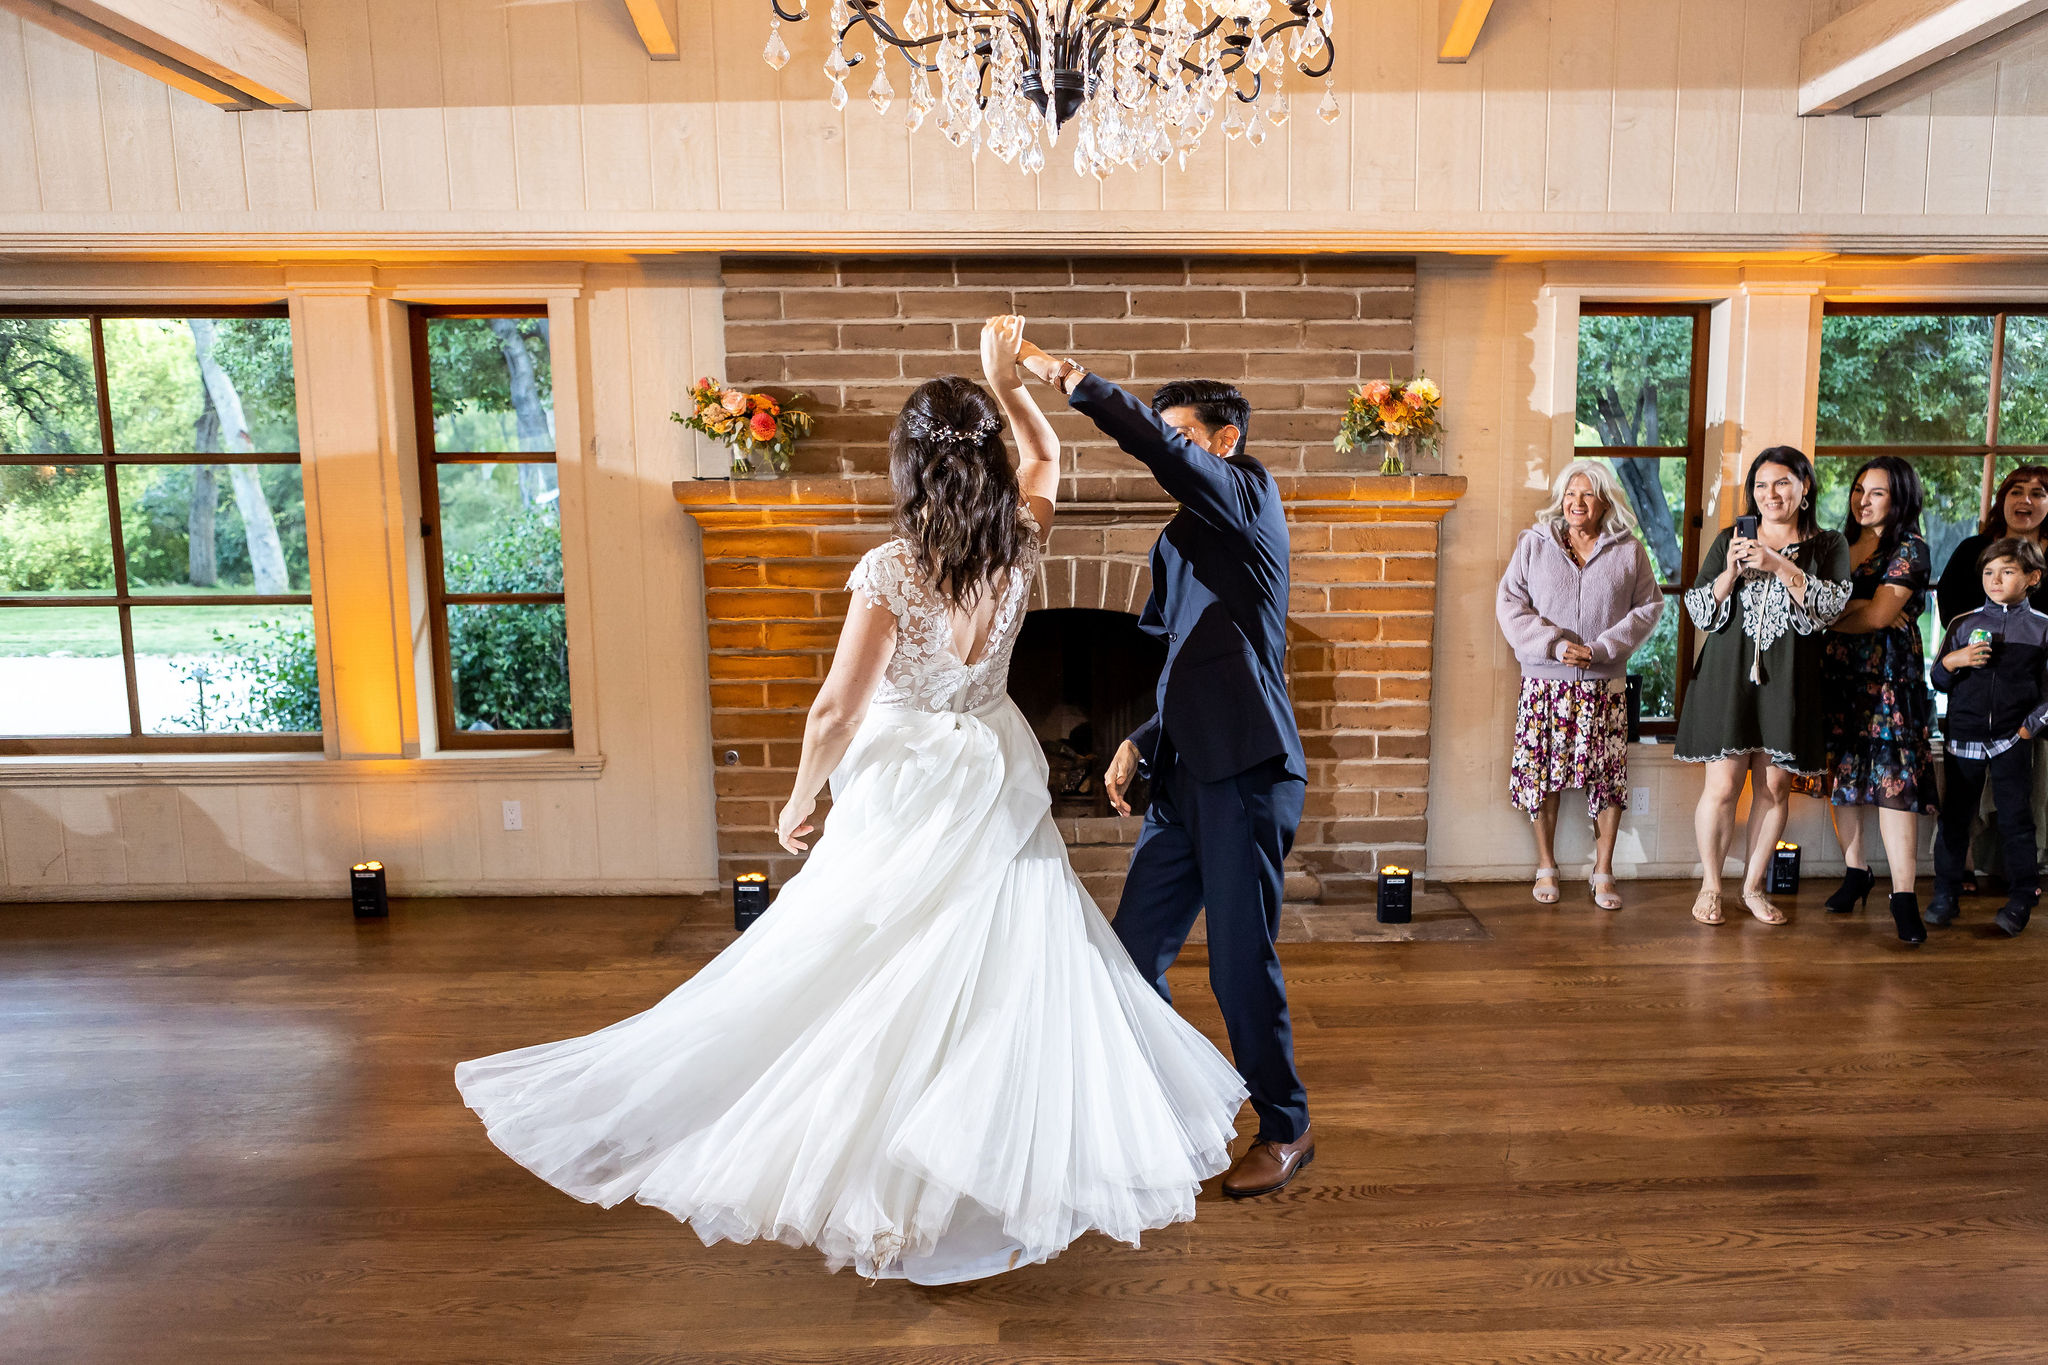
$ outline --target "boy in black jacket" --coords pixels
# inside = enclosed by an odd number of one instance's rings
[[[2024,930],[2040,891],[2031,798],[2033,775],[2033,738],[2048,722],[2048,701],[2044,701],[2044,672],[2048,672],[2048,616],[2030,606],[2028,597],[2048,566],[2033,541],[2009,536],[1988,546],[1978,560],[1988,602],[1950,622],[1931,674],[1934,687],[1947,693],[1945,776],[1935,860],[1936,885],[1925,919],[1936,926],[1951,923],[1958,914],[1957,896],[1968,866],[1968,832],[1988,777],[2004,845],[2010,894],[1994,923],[2008,937]]]

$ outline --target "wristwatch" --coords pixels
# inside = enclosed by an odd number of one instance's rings
[[[1053,386],[1067,396],[1071,396],[1073,390],[1068,381],[1070,376],[1085,375],[1086,369],[1070,358],[1062,358],[1053,377]]]

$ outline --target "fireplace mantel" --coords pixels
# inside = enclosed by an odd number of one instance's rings
[[[1363,900],[1384,860],[1421,869],[1427,833],[1430,673],[1439,524],[1467,489],[1462,476],[1277,473],[1294,543],[1288,674],[1310,766],[1310,789],[1293,862],[1317,899]],[[848,600],[844,584],[859,556],[888,535],[890,494],[886,476],[680,481],[673,492],[703,532],[721,871],[765,870],[779,883],[800,865],[773,841],[774,815],[794,779],[806,709],[824,676]],[[1137,611],[1149,593],[1148,548],[1175,506],[1143,472],[1068,476],[1032,605]]]

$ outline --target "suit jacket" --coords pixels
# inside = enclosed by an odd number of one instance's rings
[[[1222,459],[1183,438],[1129,392],[1090,373],[1079,381],[1070,401],[1126,452],[1147,465],[1163,488],[1182,504],[1151,551],[1152,592],[1139,621],[1142,629],[1167,643],[1168,655],[1157,686],[1157,713],[1130,737],[1149,767],[1160,757],[1162,731],[1176,757],[1202,782],[1227,779],[1274,758],[1285,758],[1287,774],[1306,780],[1306,764],[1286,685],[1286,616],[1290,590],[1288,530],[1277,485],[1261,464],[1243,453]]]

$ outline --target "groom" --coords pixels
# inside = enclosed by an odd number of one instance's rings
[[[1282,905],[1283,867],[1303,811],[1306,765],[1285,682],[1285,626],[1289,592],[1289,535],[1276,482],[1243,448],[1251,409],[1236,388],[1213,380],[1179,380],[1160,387],[1150,407],[1069,359],[1057,361],[1026,341],[1019,359],[1151,472],[1181,506],[1151,550],[1152,593],[1139,625],[1168,644],[1155,715],[1119,746],[1106,777],[1118,811],[1130,813],[1122,793],[1140,767],[1150,779],[1152,793],[1113,927],[1138,969],[1170,1000],[1165,974],[1205,906],[1211,982],[1259,1123],[1257,1138],[1222,1179],[1224,1194],[1244,1199],[1280,1190],[1315,1156],[1304,1090],[1294,1066],[1285,986],[1275,945]]]

